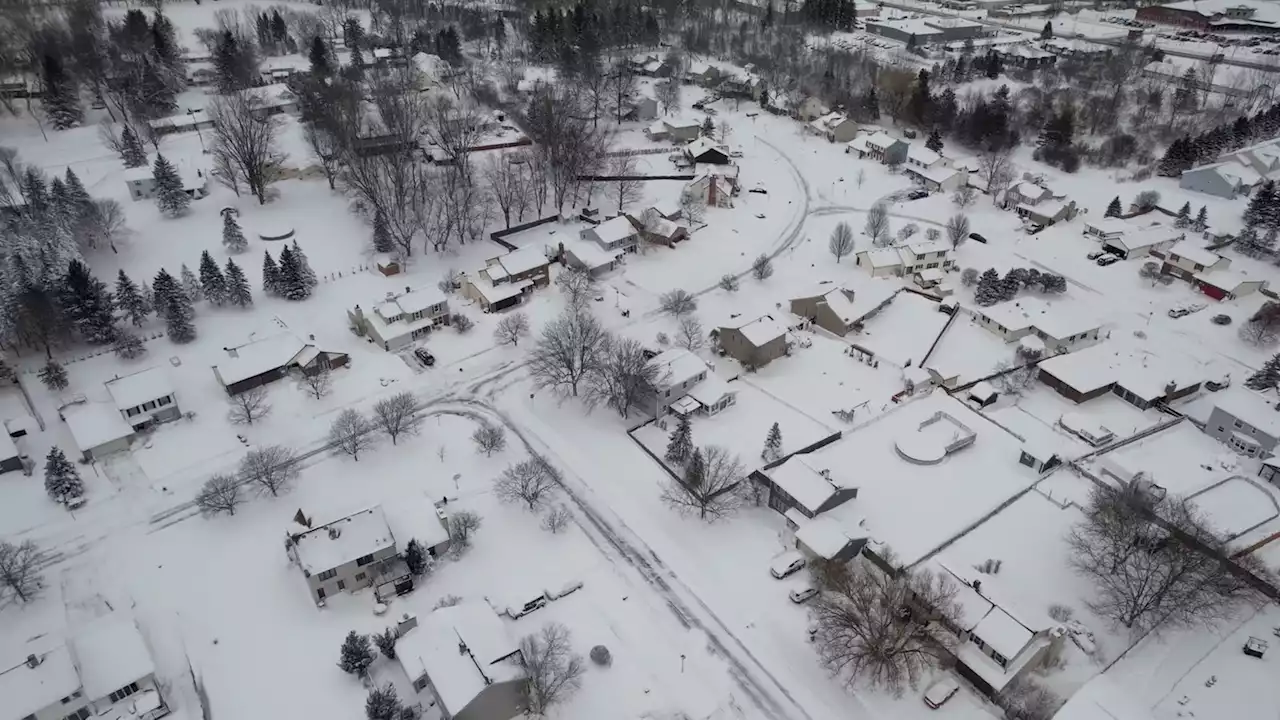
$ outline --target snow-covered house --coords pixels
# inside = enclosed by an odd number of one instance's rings
[[[155,424],[180,419],[181,412],[176,401],[176,391],[168,374],[162,367],[154,367],[123,377],[118,377],[105,383],[106,388],[123,418],[136,430]]]
[[[59,410],[59,414],[66,423],[76,446],[80,451],[83,459],[90,462],[112,454],[128,450],[130,443],[134,436],[134,430],[123,418],[119,410],[112,404],[88,402],[79,402],[64,407]]]
[[[411,57],[412,62],[417,74],[419,88],[425,90],[440,85],[442,81],[449,73],[448,63],[437,55],[420,52]]]
[[[194,199],[204,198],[208,193],[208,172],[206,168],[194,164],[184,159],[180,159],[173,164],[182,184],[184,192]],[[137,201],[155,198],[157,190],[152,162],[143,166],[127,169],[123,176],[132,200]]]
[[[255,114],[261,117],[282,113],[295,113],[298,109],[298,98],[285,83],[274,83],[241,91],[250,96],[250,101],[253,106]]]
[[[702,173],[686,184],[682,192],[684,197],[695,199],[709,207],[732,207],[733,186],[730,180],[718,174],[708,173]]]
[[[1137,227],[1118,217],[1104,217],[1098,220],[1085,220],[1083,234],[1105,241],[1117,240],[1129,232],[1137,231]]]
[[[1248,195],[1263,179],[1261,175],[1251,167],[1236,161],[1219,162],[1192,168],[1183,172],[1179,181],[1180,188],[1228,199],[1232,199],[1241,195]]]
[[[597,277],[612,270],[620,264],[624,250],[607,251],[600,248],[595,242],[578,239],[570,239],[559,243],[561,261],[567,266],[588,272],[592,277]]]
[[[350,326],[358,336],[364,336],[387,351],[394,351],[410,345],[415,340],[438,328],[449,324],[449,307],[446,295],[434,285],[426,285],[415,290],[408,287],[401,293],[388,292],[383,300],[374,305],[371,311],[366,313],[359,304],[347,312]]]
[[[729,151],[727,147],[702,136],[682,148],[681,152],[688,161],[693,164],[701,163],[712,164],[729,164]]]
[[[1027,221],[1045,227],[1060,222],[1069,221],[1075,217],[1077,213],[1075,201],[1066,201],[1052,200],[1033,205],[1027,204],[1020,204],[1014,207],[1015,213]]]
[[[603,250],[609,252],[617,251],[634,252],[639,241],[639,231],[625,215],[620,215],[595,226],[583,229],[580,233],[580,239],[593,242]]]
[[[877,313],[891,302],[900,289],[888,281],[874,279],[869,282],[860,283],[856,288],[843,287],[820,289],[813,294],[795,298],[790,301],[790,309],[793,314],[807,318],[817,325],[841,337],[857,331],[863,322]]]
[[[888,165],[901,164],[905,162],[908,154],[908,142],[895,138],[882,131],[873,134],[863,135],[855,138],[846,144],[846,153],[854,154],[861,158],[870,158]]]
[[[1091,313],[1067,301],[1049,302],[1033,296],[1028,296],[985,307],[976,306],[964,308],[977,324],[1008,342],[1013,342],[1028,336],[1038,337],[1050,353],[1074,351],[1098,342],[1103,322]]]
[[[695,120],[689,119],[666,119],[656,121],[645,129],[645,133],[648,138],[655,141],[668,140],[680,143],[693,141],[701,135],[702,124]]]
[[[1203,429],[1205,433],[1225,443],[1236,452],[1245,456],[1265,458],[1275,455],[1275,449],[1280,440],[1280,413],[1276,412],[1271,401],[1252,391],[1242,387],[1231,387],[1213,395],[1214,405]]]
[[[402,630],[396,645],[396,659],[420,696],[424,707],[437,706],[443,717],[455,720],[508,720],[523,713],[525,684],[520,659],[520,646],[491,607],[481,602],[464,602],[453,606],[438,608],[419,620],[415,618]]]
[[[858,496],[858,484],[838,466],[830,467],[823,463],[820,454],[795,454],[781,463],[771,467],[762,468],[752,473],[749,479],[764,491],[766,503],[770,508],[789,517],[795,512],[810,519],[839,506]]]
[[[1199,273],[1228,269],[1231,260],[1192,242],[1183,240],[1170,247],[1166,253],[1161,272],[1189,280]]]
[[[629,106],[623,116],[624,120],[638,121],[645,122],[654,120],[658,115],[658,104],[654,98],[642,96],[629,103]]]
[[[775,99],[783,104],[777,106],[790,110],[793,106],[796,115],[802,122],[808,122],[830,113],[829,109],[817,96],[808,96],[799,101],[795,100],[794,95],[781,90],[776,93],[777,97]]]
[[[1049,188],[1032,182],[1028,180],[1024,180],[1013,185],[1005,193],[1002,204],[1005,209],[1015,208],[1019,206],[1034,206],[1042,202],[1046,202],[1061,197],[1054,194]]]
[[[759,368],[786,354],[788,349],[786,338],[787,326],[770,315],[763,315],[746,322],[719,326],[710,333],[722,354],[727,354],[749,368]]]
[[[1186,237],[1185,232],[1169,226],[1155,225],[1126,232],[1116,238],[1103,240],[1102,249],[1124,259],[1140,258],[1150,256],[1162,258],[1167,250]]]
[[[709,88],[714,86],[720,82],[724,77],[724,73],[716,66],[701,62],[695,61],[689,64],[685,77],[688,82]]]
[[[1193,276],[1191,281],[1200,292],[1217,300],[1223,300],[1240,298],[1261,290],[1267,286],[1267,280],[1250,276],[1242,272],[1234,270],[1221,270],[1214,272],[1203,271]]]
[[[794,539],[796,547],[801,553],[811,559],[833,562],[847,562],[857,557],[866,545],[868,537],[866,532],[859,532],[861,528],[827,515],[822,515],[802,522],[794,513],[788,518],[789,523],[796,524]]]
[[[461,292],[464,297],[476,301],[485,313],[496,312],[517,305],[536,288],[545,287],[550,284],[549,267],[551,262],[543,249],[532,245],[486,261],[486,267],[478,271],[475,276],[466,273],[461,280]]]
[[[902,267],[901,274],[910,274],[929,269],[938,269],[945,270],[955,264],[954,260],[950,257],[952,250],[951,245],[941,240],[918,239],[900,244],[894,248],[900,255]]]
[[[903,273],[902,258],[897,249],[890,247],[873,248],[857,252],[855,256],[855,264],[867,270],[872,277],[882,277],[899,276]]]
[[[655,418],[661,418],[667,411],[680,416],[695,414],[715,415],[736,402],[736,391],[715,373],[706,363],[691,352],[682,348],[671,348],[653,357],[649,364],[655,368],[656,377],[650,396],[645,404],[650,405]]]
[[[1064,397],[1076,403],[1082,403],[1109,393],[1115,394],[1127,403],[1144,410],[1157,403],[1168,402],[1187,396],[1199,390],[1207,372],[1202,362],[1171,349],[1164,349],[1157,355],[1144,348],[1113,339],[1077,351],[1048,358],[1038,364],[1038,379]]]
[[[300,510],[287,534],[286,551],[290,559],[300,567],[307,581],[310,594],[318,604],[328,597],[342,591],[350,592],[373,585],[378,563],[396,558],[399,554],[383,508],[379,505],[315,526]],[[404,580],[412,587],[412,576]]]
[[[154,662],[134,619],[122,610],[98,618],[73,632],[61,644],[44,637],[28,643],[26,660],[0,672],[0,696],[3,700],[5,718],[16,720],[86,720],[91,717],[127,717],[142,720],[156,720],[170,713],[156,679]]]
[[[0,433],[0,473],[5,473],[13,471],[20,470],[24,467],[21,454],[16,445],[13,438],[8,432]]]
[[[1266,176],[1280,169],[1280,141],[1274,139],[1226,153],[1219,157],[1220,161],[1234,160],[1250,167],[1261,175]]]
[[[688,228],[664,217],[658,209],[651,207],[645,210],[639,217],[628,216],[634,226],[638,227],[642,238],[646,243],[663,245],[668,247],[672,247],[689,237]]]
[[[815,119],[808,124],[807,129],[811,132],[832,142],[846,143],[857,137],[859,130],[858,124],[842,112],[832,112]]]
[[[909,163],[903,167],[903,171],[926,190],[930,192],[947,192],[957,190],[968,183],[968,171],[964,168],[951,167],[941,163],[926,167],[914,165]],[[912,150],[917,146],[911,145]]]
[[[156,135],[165,135],[180,132],[188,132],[213,128],[213,122],[204,109],[194,110],[148,121],[149,125]]]
[[[229,357],[220,364],[213,366],[213,372],[229,395],[236,395],[246,391],[278,380],[295,370],[305,375],[346,366],[350,357],[343,353],[321,350],[312,342],[305,342],[288,331],[237,346],[224,348]]]

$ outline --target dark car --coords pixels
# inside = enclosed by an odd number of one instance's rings
[[[970,233],[969,238],[980,243],[987,244],[986,238],[980,234],[976,233]]]
[[[424,348],[419,348],[414,351],[415,357],[424,365],[429,367],[434,365],[436,361],[435,357]]]
[[[922,189],[918,189],[912,191],[908,193],[907,198],[909,200],[916,200],[920,199],[927,198],[929,194],[928,192]]]

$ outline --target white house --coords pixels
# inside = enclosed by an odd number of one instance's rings
[[[731,181],[718,174],[702,173],[686,184],[683,190],[683,197],[696,199],[709,207],[732,207],[733,186]]]
[[[1204,294],[1217,300],[1235,299],[1249,295],[1259,291],[1267,286],[1268,281],[1233,269],[1211,272],[1205,271],[1196,274],[1192,279],[1192,283]]]
[[[1123,233],[1116,238],[1103,240],[1103,249],[1124,259],[1140,258],[1152,255],[1162,258],[1167,250],[1179,241],[1185,238],[1185,232],[1169,226],[1155,225]]]
[[[566,266],[586,271],[595,278],[612,270],[622,262],[621,257],[625,251],[606,251],[592,241],[572,238],[561,242],[561,259]]]
[[[954,261],[950,259],[951,248],[950,244],[940,240],[919,239],[901,244],[895,248],[900,254],[903,274],[911,274],[922,270],[938,268],[944,270],[953,265]]]
[[[298,98],[285,83],[274,83],[258,87],[250,88],[244,91],[250,97],[250,101],[256,114],[263,117],[285,112],[292,113],[298,111]]]
[[[135,430],[155,424],[176,420],[182,416],[176,401],[176,391],[168,374],[162,367],[155,367],[123,377],[118,377],[104,384],[122,416]]]
[[[908,145],[905,141],[894,138],[882,131],[873,134],[857,137],[846,144],[846,152],[858,155],[861,158],[871,158],[888,165],[905,163],[908,152]]]
[[[369,337],[373,342],[388,351],[394,351],[410,345],[413,341],[439,327],[449,325],[449,308],[447,298],[434,284],[413,290],[407,286],[403,293],[390,292],[367,313],[358,305],[347,312],[350,325],[357,335]]]
[[[965,311],[970,313],[977,324],[1000,337],[1006,342],[1013,342],[1030,335],[1040,338],[1051,353],[1076,350],[1098,342],[1101,331],[1102,322],[1092,314],[1067,301],[1049,302],[1033,296],[1028,296],[1000,303],[987,307],[965,307]]]
[[[1117,240],[1128,232],[1137,231],[1137,227],[1118,217],[1104,217],[1098,220],[1085,220],[1083,234],[1105,241]]]
[[[652,124],[646,128],[645,133],[652,141],[669,140],[682,143],[697,139],[701,133],[702,125],[698,121],[690,119],[662,119]]]
[[[1262,182],[1263,178],[1253,167],[1234,160],[1230,160],[1201,166],[1184,171],[1179,180],[1179,188],[1208,194],[1227,199],[1249,194],[1253,188]]]
[[[950,161],[941,155],[919,144],[912,144],[908,147],[905,162],[902,166],[903,171],[930,192],[940,192],[956,190],[968,182],[968,171],[962,167],[953,167]]]
[[[884,247],[859,251],[855,256],[855,263],[869,272],[872,277],[879,277],[900,276],[903,271],[902,258],[897,249],[890,247]]]
[[[208,172],[205,168],[196,166],[184,159],[180,159],[174,163],[174,167],[182,183],[183,190],[194,199],[204,198],[208,193]],[[157,190],[153,172],[153,165],[149,164],[135,168],[131,168],[125,171],[124,178],[132,200],[136,201],[154,198]]]
[[[656,378],[652,394],[652,411],[655,417],[660,417],[668,411],[681,416],[697,413],[713,415],[733,404],[736,400],[736,391],[714,373],[706,363],[691,352],[682,348],[672,348],[661,352],[649,361],[656,371]]]
[[[1162,271],[1186,279],[1190,279],[1199,273],[1226,269],[1230,266],[1231,260],[1224,257],[1192,242],[1183,240],[1170,247],[1165,256]]]
[[[639,231],[625,215],[620,215],[595,226],[583,229],[580,233],[581,239],[593,242],[605,251],[615,251],[634,252],[639,241]]]
[[[116,611],[96,619],[74,631],[62,643],[44,636],[33,640],[20,650],[26,652],[26,659],[0,672],[0,694],[5,720],[87,720],[92,717],[156,720],[170,713],[156,679],[154,662],[134,619],[125,611]]]
[[[306,578],[311,596],[318,603],[339,592],[351,592],[374,584],[375,565],[398,556],[396,544],[383,510],[380,505],[315,526],[300,510],[293,526],[287,534],[286,550],[291,560],[301,568]]]
[[[229,395],[236,395],[276,381],[295,371],[309,375],[346,366],[350,357],[344,353],[322,350],[312,342],[306,342],[287,331],[252,340],[239,346],[224,348],[229,358],[211,368],[214,374]]]
[[[729,162],[729,150],[727,146],[715,142],[709,138],[701,137],[685,145],[681,150],[686,161],[691,164],[701,163],[722,165]]]
[[[857,123],[841,112],[833,112],[814,119],[807,127],[809,131],[832,142],[846,143],[857,137],[859,129]]]
[[[62,418],[66,422],[72,438],[85,461],[93,461],[111,454],[128,450],[131,441],[134,436],[134,430],[125,420],[117,407],[113,404],[82,402],[63,407],[59,412]]]

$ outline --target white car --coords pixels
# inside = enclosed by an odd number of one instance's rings
[[[932,709],[937,709],[947,702],[951,697],[955,695],[959,688],[958,682],[953,678],[948,677],[936,682],[929,687],[924,694],[923,699],[925,704]]]
[[[804,556],[798,552],[794,551],[785,553],[774,558],[770,565],[770,571],[773,576],[778,579],[782,579],[798,571],[804,567],[805,563]]]
[[[803,603],[815,596],[818,592],[817,588],[809,586],[803,588],[790,591],[789,596],[791,601],[797,604]]]

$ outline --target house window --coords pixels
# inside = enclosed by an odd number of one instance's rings
[[[980,649],[986,650],[986,644],[976,635],[971,632],[969,635],[970,641],[976,645]]]
[[[126,416],[131,417],[135,416],[141,413],[141,407],[134,407],[126,410]]]
[[[362,573],[357,573],[354,577],[355,581],[360,582],[365,580],[367,576],[365,572],[360,572]]]
[[[171,396],[166,396],[161,398],[157,401],[157,405],[161,407],[168,405],[172,402]]]
[[[90,709],[86,706],[66,716],[63,720],[86,720],[90,715]],[[34,720],[35,715],[29,716],[30,720]]]
[[[318,581],[322,582],[332,578],[336,576],[336,569],[331,569],[321,572],[317,577]]]
[[[110,702],[114,703],[138,692],[138,684],[135,682],[121,688],[113,692],[109,695]]]
[[[373,562],[374,560],[373,554],[368,554],[357,559],[357,566],[364,566],[369,564]]]
[[[1007,659],[998,653],[993,650],[990,653],[991,658],[999,665],[1002,667],[1007,667],[1008,661]]]
[[[345,585],[345,580],[339,579],[337,582],[337,589],[340,591],[345,590],[346,586]]]
[[[325,588],[321,587],[323,588],[318,588],[316,593],[317,595],[317,600],[324,600],[326,596]]]
[[[1243,423],[1239,420],[1237,419],[1233,421],[1233,426],[1237,429],[1242,429],[1243,427]]]
[[[143,404],[143,409],[147,411],[154,410],[156,407],[156,401],[150,401]]]

